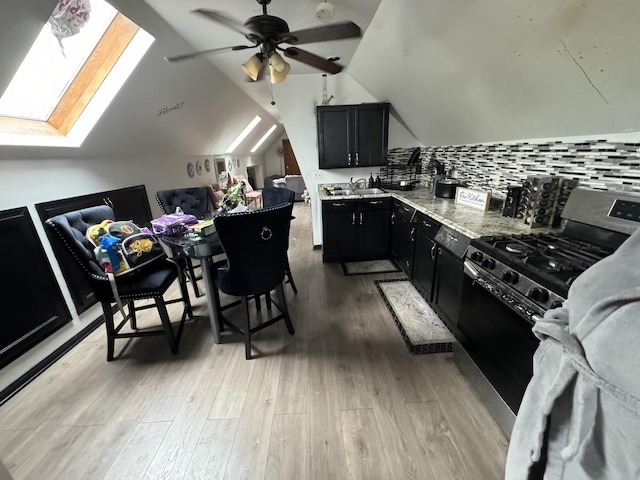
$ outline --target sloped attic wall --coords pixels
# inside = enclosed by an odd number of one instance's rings
[[[348,73],[375,97],[388,99],[424,145],[439,145],[640,131],[640,98],[637,94],[640,40],[640,3],[634,0],[599,2],[595,0],[543,0],[535,2],[508,2],[497,0],[477,2],[453,2],[445,0],[383,0],[349,67]]]
[[[137,8],[124,12],[157,38],[80,148],[14,147],[0,146],[0,161],[3,171],[0,181],[0,209],[88,193],[100,190],[145,183],[149,193],[162,188],[207,184],[214,181],[213,175],[188,178],[185,163],[223,152],[236,136],[255,115],[260,115],[266,127],[259,129],[246,142],[258,139],[275,120],[207,61],[199,59],[181,64],[169,64],[162,59],[169,48],[188,50],[189,46],[169,29],[151,9],[141,7],[139,3]],[[14,9],[8,16],[14,22],[20,22],[22,12]],[[166,114],[160,114],[163,108],[171,110]],[[39,0],[24,0],[29,3]]]

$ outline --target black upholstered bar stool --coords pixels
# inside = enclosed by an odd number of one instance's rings
[[[290,210],[292,213],[295,197],[295,192],[287,188],[266,187],[262,189],[262,200],[264,208],[287,204],[290,206]],[[288,257],[287,254],[286,261],[286,273],[287,281],[295,293],[297,293],[297,289],[291,273]],[[296,219],[292,214],[290,219]]]
[[[227,265],[217,270],[214,283],[219,290],[229,295],[240,297],[244,315],[244,327],[240,328],[232,323],[219,311],[221,321],[232,330],[244,336],[246,360],[251,358],[251,335],[258,331],[283,319],[289,333],[294,335],[294,328],[291,322],[287,308],[283,285],[286,269],[286,256],[291,215],[291,208],[287,203],[279,206],[240,213],[216,216],[214,221],[219,238],[227,258]],[[248,298],[265,295],[269,298],[268,307],[273,303],[280,310],[279,314],[258,325],[251,326]],[[271,297],[271,293],[275,288],[277,295],[277,303]]]

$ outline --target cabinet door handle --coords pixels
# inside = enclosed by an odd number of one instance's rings
[[[446,236],[449,240],[456,241],[457,243],[458,239],[459,238],[457,238],[452,235],[447,233]]]
[[[364,224],[363,223],[363,214],[361,211],[360,216],[360,225]]]
[[[412,210],[408,208],[403,206],[403,208],[406,212],[410,212]]]
[[[432,260],[435,260],[437,248],[437,245],[434,243],[433,243],[431,251],[431,256]]]
[[[414,242],[415,240],[415,230],[417,229],[413,228],[412,229],[410,235],[411,241]]]
[[[391,224],[394,225],[395,223],[395,215],[396,217],[395,213],[392,213],[391,220]]]
[[[334,202],[333,201],[332,206],[337,207],[341,207],[346,205],[347,204],[343,202],[341,203]]]
[[[355,158],[355,165],[358,166],[359,164],[359,155],[356,151]]]
[[[348,157],[348,166],[351,166],[351,155],[349,152]]]
[[[425,221],[422,222],[425,227],[431,228],[432,226],[432,224],[428,223]]]
[[[381,201],[371,201],[367,203],[369,203],[369,205],[378,205],[384,203]]]
[[[112,209],[114,208],[112,200],[108,197],[104,198],[103,199],[104,204],[112,208]]]
[[[352,225],[356,225],[356,215],[354,212],[352,215]]]

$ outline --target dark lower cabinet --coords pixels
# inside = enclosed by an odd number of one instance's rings
[[[0,320],[2,334],[0,338],[0,369],[7,364],[72,319],[62,294],[26,206],[0,212],[0,246],[2,253],[2,262],[3,280],[0,295],[3,311]]]
[[[446,226],[441,226],[434,239],[438,245],[437,261],[435,283],[432,306],[456,337],[459,333],[457,325],[461,306],[462,290],[464,278],[464,257],[470,242],[470,238]]]
[[[391,219],[392,227],[392,244],[391,248],[392,258],[401,269],[411,278],[413,277],[414,259],[414,251],[416,236],[416,226],[413,222],[417,211],[396,200],[393,206],[393,210]]]
[[[441,316],[447,325],[455,334],[457,331],[457,321],[460,309],[462,288],[464,278],[463,261],[445,249],[439,247],[437,256],[436,279],[437,288],[434,296],[435,304]]]
[[[84,208],[106,204],[113,208],[116,219],[123,220],[131,220],[141,226],[150,224],[151,218],[151,212],[145,186],[140,185],[121,189],[112,190],[36,204],[35,207],[42,222],[56,215]],[[97,302],[87,284],[78,266],[69,256],[65,248],[58,239],[47,232],[53,250],[60,267],[78,313],[82,313]]]
[[[369,260],[388,258],[389,254],[390,234],[390,220],[391,198],[372,198],[370,199],[346,200],[329,200],[323,201],[323,262]]]
[[[434,290],[438,248],[434,238],[440,227],[440,223],[423,214],[419,214],[418,217],[413,266],[413,283],[422,296],[430,303],[433,299],[433,292]]]

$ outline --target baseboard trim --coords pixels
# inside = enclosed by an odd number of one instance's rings
[[[1,406],[36,378],[48,368],[90,334],[104,322],[104,315],[101,315],[90,323],[82,330],[64,343],[53,352],[0,392],[0,406]]]

